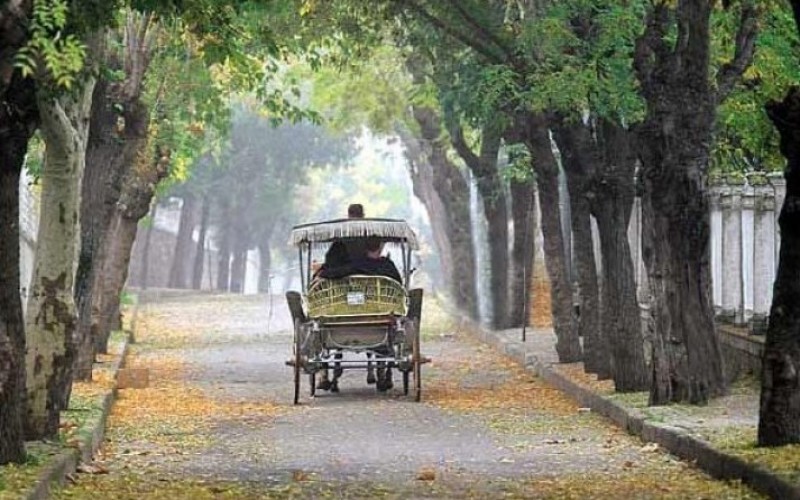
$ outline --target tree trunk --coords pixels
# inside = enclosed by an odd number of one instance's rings
[[[567,279],[563,238],[559,206],[558,183],[558,165],[552,151],[549,129],[546,117],[540,114],[526,114],[524,122],[519,125],[524,129],[526,144],[534,161],[533,167],[537,177],[543,239],[545,262],[551,286],[551,299],[554,330],[557,337],[556,349],[561,363],[568,363],[582,361],[582,351],[573,315],[571,287]]]
[[[245,235],[239,234],[235,241],[233,254],[233,258],[231,266],[230,291],[233,293],[238,293],[240,294],[244,292],[244,285],[246,276],[247,256],[247,244]]]
[[[610,375],[607,355],[604,346],[607,341],[600,330],[600,309],[599,288],[591,226],[591,212],[589,187],[594,179],[597,158],[589,154],[592,139],[588,129],[581,122],[567,123],[560,120],[554,128],[554,135],[560,150],[569,193],[572,240],[578,287],[579,308],[578,327],[579,335],[583,337],[584,367],[587,372],[596,373],[603,379]]]
[[[535,183],[532,179],[523,181],[512,180],[510,187],[512,206],[513,227],[514,227],[512,246],[512,275],[510,301],[509,327],[521,327],[527,323],[526,312],[527,308],[525,304],[529,299],[528,292],[532,284],[535,249],[535,240],[537,218],[535,202]]]
[[[219,244],[217,268],[217,277],[216,290],[223,292],[228,292],[230,288],[231,248],[232,231],[229,223],[230,209],[230,201],[223,198],[220,201],[220,213],[223,223],[219,230],[220,239]]]
[[[189,265],[191,264],[192,239],[197,217],[197,201],[195,195],[191,193],[187,193],[183,195],[183,204],[181,210],[180,224],[175,247],[168,284],[169,288],[188,288]]]
[[[593,187],[595,214],[599,231],[602,258],[603,292],[601,315],[602,331],[611,351],[611,365],[616,391],[621,392],[643,391],[649,388],[639,305],[636,294],[635,272],[627,232],[635,196],[635,168],[636,158],[631,146],[632,134],[617,124],[601,120],[596,136],[600,142],[602,161],[598,164],[597,179]]]
[[[678,4],[678,40],[674,43],[665,42],[663,34],[670,26],[671,13],[666,5],[657,5],[649,15],[647,30],[637,41],[635,66],[647,107],[646,119],[637,127],[637,146],[642,165],[643,256],[648,271],[652,300],[651,308],[654,326],[650,403],[655,405],[673,402],[705,403],[711,398],[725,393],[726,389],[721,350],[715,328],[710,293],[709,243],[710,219],[706,185],[707,169],[718,97],[709,84],[709,22],[711,6],[708,2],[686,2]]]
[[[150,222],[147,226],[141,256],[141,274],[140,278],[141,282],[140,286],[142,291],[148,290],[149,282],[150,254],[152,237],[159,206],[158,200],[154,200],[149,214]],[[138,229],[136,234],[138,235]]]
[[[787,184],[786,196],[779,218],[781,241],[778,267],[764,349],[758,436],[758,443],[762,446],[776,446],[793,443],[800,443],[800,87],[793,87],[782,102],[771,102],[767,107],[770,118],[780,133],[781,152],[788,159],[784,174]],[[797,5],[798,26],[800,29],[800,5]]]
[[[113,235],[112,242],[103,272],[105,277],[103,289],[103,295],[98,334],[98,352],[106,352],[108,340],[111,330],[120,328],[120,300],[128,274],[131,252],[138,228],[139,221],[148,214],[158,183],[168,174],[169,156],[168,152],[156,147],[154,158],[144,152],[137,157],[137,164],[130,169],[125,178],[119,203],[116,208],[109,235]]]
[[[68,404],[72,381],[72,369],[75,353],[75,331],[77,318],[73,290],[79,231],[80,188],[84,168],[92,94],[95,82],[92,76],[83,81],[80,91],[53,97],[50,89],[38,92],[37,101],[41,118],[41,131],[46,145],[44,164],[41,177],[42,191],[42,209],[26,324],[27,351],[26,356],[28,404],[25,435],[31,440],[57,436],[60,413]]]
[[[262,240],[262,242],[259,246],[259,254],[260,264],[259,268],[258,291],[261,293],[271,292],[271,261],[270,245],[267,240]]]
[[[103,309],[103,273],[108,247],[114,244],[107,238],[117,203],[120,199],[123,179],[146,144],[149,120],[148,108],[140,101],[141,84],[148,66],[152,35],[147,33],[152,18],[148,16],[138,18],[129,11],[126,21],[126,45],[122,62],[113,50],[101,50],[105,65],[110,69],[127,71],[124,80],[111,82],[101,76],[94,92],[86,161],[86,176],[82,187],[81,222],[81,253],[78,266],[75,294],[79,313],[77,340],[76,377],[83,380],[91,378],[91,364],[94,359],[94,349],[100,330],[100,313]]]
[[[481,197],[484,215],[487,219],[490,260],[490,288],[493,315],[492,326],[497,329],[506,328],[509,323],[508,297],[509,293],[508,278],[509,274],[508,215],[505,188],[498,169],[498,154],[502,135],[492,123],[482,128],[480,152],[475,155],[467,144],[460,126],[451,126],[451,139],[455,149],[465,162],[476,179],[478,191]]]
[[[428,211],[447,286],[456,307],[470,318],[479,320],[476,282],[476,260],[472,237],[469,204],[470,197],[469,185],[461,171],[448,158],[446,145],[442,137],[442,126],[440,118],[432,109],[414,105],[412,110],[415,120],[420,127],[421,135],[419,139],[408,134],[404,134],[415,195],[422,200]]]
[[[11,462],[22,463],[27,459],[24,444],[25,396],[25,336],[20,289],[20,236],[19,191],[20,173],[25,160],[29,140],[35,129],[38,117],[36,106],[34,81],[23,79],[18,70],[13,72],[9,84],[3,86],[0,103],[0,232],[3,236],[0,240],[0,465]]]
[[[202,282],[204,265],[206,238],[209,223],[210,205],[210,197],[206,194],[203,199],[200,222],[199,234],[194,257],[192,275],[192,288],[199,291],[202,287]]]
[[[114,243],[108,241],[107,235],[116,204],[119,199],[125,173],[135,161],[136,156],[146,142],[149,116],[146,107],[137,99],[120,103],[112,84],[101,78],[95,88],[86,157],[86,168],[82,189],[81,214],[81,250],[76,277],[75,296],[78,306],[77,354],[75,369],[75,378],[88,381],[91,377],[91,366],[94,359],[94,343],[93,332],[97,332],[96,322],[102,296],[102,273],[107,247]],[[120,117],[125,125],[120,127]],[[109,64],[117,64],[110,60]]]

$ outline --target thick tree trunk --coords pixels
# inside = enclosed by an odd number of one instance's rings
[[[451,127],[451,138],[454,147],[475,177],[483,208],[483,213],[487,220],[490,262],[490,288],[492,308],[492,326],[497,329],[504,329],[509,323],[509,314],[508,303],[509,289],[508,282],[509,272],[508,215],[505,188],[498,169],[498,155],[502,134],[493,124],[484,127],[482,131],[480,151],[476,156],[467,144],[460,127]]]
[[[4,81],[0,96],[0,209],[0,246],[0,465],[11,462],[22,463],[26,458],[24,443],[25,395],[25,337],[20,288],[20,238],[19,189],[20,175],[27,151],[30,138],[36,128],[37,116],[34,81],[21,78],[19,71],[14,71],[9,82]]]
[[[200,221],[199,234],[194,257],[192,275],[192,288],[198,290],[202,288],[202,282],[204,267],[206,237],[209,223],[210,205],[210,197],[206,194],[203,199]]]
[[[259,268],[258,291],[261,293],[271,292],[271,271],[272,273],[271,264],[271,255],[270,246],[267,241],[263,241],[259,246]]]
[[[643,256],[648,272],[651,291],[654,326],[650,403],[655,405],[673,402],[705,403],[711,398],[725,393],[726,388],[720,344],[716,333],[710,296],[710,219],[706,185],[706,175],[718,97],[709,84],[709,22],[711,6],[709,2],[684,2],[677,7],[678,39],[673,45],[664,41],[664,31],[669,28],[670,13],[666,5],[658,5],[649,15],[647,29],[637,42],[635,65],[647,106],[647,117],[637,128],[637,145],[642,165]]]
[[[567,278],[564,247],[559,207],[558,182],[558,165],[552,151],[548,122],[545,116],[538,114],[528,114],[520,125],[525,131],[525,142],[535,160],[533,166],[537,176],[545,262],[551,286],[551,299],[554,329],[557,337],[556,349],[561,363],[582,361],[582,350],[572,310],[571,286]]]
[[[116,204],[120,196],[124,175],[146,143],[149,117],[145,106],[137,99],[120,103],[113,88],[106,80],[100,79],[94,92],[81,205],[81,250],[76,278],[75,297],[78,306],[79,318],[77,336],[76,379],[89,380],[91,376],[91,366],[94,359],[94,343],[93,332],[98,332],[96,323],[101,306],[103,277],[100,271],[103,267],[108,246],[113,244],[106,236],[110,227]],[[120,127],[120,116],[125,126]]]
[[[77,340],[76,377],[85,380],[91,378],[91,364],[94,359],[94,349],[101,327],[99,323],[105,295],[103,288],[104,277],[102,273],[109,247],[115,243],[107,239],[117,203],[120,199],[123,179],[146,144],[149,120],[149,111],[139,98],[144,74],[148,68],[150,46],[147,33],[152,17],[138,18],[129,11],[126,22],[126,43],[124,61],[120,61],[113,50],[104,51],[103,56],[107,68],[127,71],[125,80],[112,82],[101,77],[94,92],[86,164],[86,176],[82,187],[81,222],[81,253],[78,266],[75,294],[79,313]]]
[[[124,135],[126,139],[117,146],[112,143],[97,147],[110,150],[113,154],[118,151],[117,161],[109,165],[112,171],[110,182],[106,183],[102,218],[104,226],[100,250],[93,260],[93,279],[91,303],[91,318],[89,324],[89,335],[95,352],[104,353],[107,349],[108,333],[119,324],[119,317],[113,318],[109,316],[109,310],[116,311],[107,302],[119,304],[121,290],[127,275],[127,267],[123,270],[119,267],[130,258],[123,255],[126,248],[133,243],[132,236],[135,240],[136,227],[123,229],[124,224],[119,215],[119,205],[124,184],[147,147],[147,137],[149,126],[147,108],[137,99],[126,104],[125,109],[125,124]],[[98,150],[98,157],[102,156]]]
[[[601,316],[602,332],[607,339],[611,354],[613,375],[616,391],[621,392],[645,391],[649,387],[639,306],[636,294],[635,272],[627,232],[635,196],[635,168],[636,158],[631,146],[632,134],[618,125],[602,120],[596,135],[600,143],[602,159],[597,171],[597,181],[594,185],[594,204],[601,245],[603,281],[603,292]]]
[[[560,150],[569,193],[572,236],[572,243],[578,288],[579,309],[578,328],[579,335],[583,337],[584,367],[587,372],[596,373],[602,378],[608,376],[607,354],[604,349],[606,341],[600,329],[600,309],[599,288],[591,226],[590,187],[594,180],[597,158],[589,155],[591,136],[588,129],[581,123],[564,123],[560,121],[554,129],[555,138]]]
[[[767,106],[769,117],[780,133],[781,152],[787,159],[784,175],[787,182],[786,196],[779,218],[781,241],[778,268],[764,350],[758,435],[758,443],[762,446],[776,446],[793,443],[800,443],[800,87],[793,87],[781,103],[773,102]],[[800,29],[800,4],[797,8],[798,24]]]
[[[509,327],[521,327],[527,323],[525,303],[529,300],[528,293],[532,284],[535,249],[534,237],[536,233],[537,216],[535,202],[535,183],[532,179],[525,181],[512,180],[510,187],[512,206],[513,229],[514,227],[512,246],[512,272],[510,302]]]
[[[197,200],[194,194],[190,193],[183,194],[183,204],[181,210],[180,224],[175,246],[168,284],[169,288],[188,288],[188,279],[190,271],[192,246],[192,238],[195,226],[197,222]]]
[[[19,180],[29,137],[14,137],[3,129],[0,133],[0,153],[4,159],[0,172],[0,230],[4,236],[0,240],[0,325],[0,464],[11,462],[23,463],[26,457],[23,435],[25,380],[25,338],[20,294],[19,217]]]
[[[168,174],[169,154],[156,148],[155,158],[143,153],[137,158],[137,164],[132,167],[124,179],[122,192],[113,217],[109,235],[113,235],[111,245],[103,272],[104,278],[102,307],[98,326],[98,352],[106,352],[109,336],[112,330],[121,328],[120,300],[128,274],[132,248],[138,228],[138,222],[148,214],[158,183]]]
[[[440,255],[442,270],[451,296],[457,308],[472,319],[478,320],[478,305],[476,283],[476,260],[472,237],[469,204],[469,185],[461,171],[448,158],[446,145],[442,137],[442,126],[440,118],[432,109],[415,106],[413,112],[415,120],[420,127],[421,135],[419,139],[408,134],[404,134],[415,195],[422,200],[428,210],[438,251]]]
[[[68,404],[72,381],[72,369],[75,353],[75,331],[77,319],[73,290],[79,228],[80,189],[85,160],[91,102],[95,81],[92,76],[82,82],[83,87],[77,93],[53,97],[51,91],[40,91],[37,100],[41,118],[41,131],[46,144],[44,164],[41,177],[42,191],[42,208],[26,326],[27,351],[26,356],[28,403],[26,425],[26,435],[30,440],[56,436],[59,426],[60,413]]]

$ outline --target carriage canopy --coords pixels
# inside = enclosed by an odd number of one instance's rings
[[[335,240],[375,237],[388,242],[406,243],[413,250],[418,249],[418,241],[414,232],[405,220],[378,218],[360,218],[358,219],[342,219],[298,225],[292,229],[290,243],[296,246],[307,244],[318,244],[329,243]]]

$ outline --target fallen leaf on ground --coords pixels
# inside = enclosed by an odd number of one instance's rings
[[[436,473],[435,469],[431,468],[423,468],[418,471],[416,478],[417,480],[426,481],[432,481],[436,479]]]

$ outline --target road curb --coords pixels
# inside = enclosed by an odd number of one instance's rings
[[[677,428],[647,422],[644,417],[634,410],[626,408],[613,401],[577,384],[565,376],[552,369],[551,363],[541,361],[535,353],[526,352],[524,344],[499,337],[498,333],[475,325],[470,325],[469,329],[482,341],[512,359],[571,397],[584,407],[590,408],[594,412],[612,420],[618,426],[648,442],[657,443],[660,447],[685,460],[692,462],[713,477],[726,480],[740,480],[755,490],[772,498],[789,499],[800,499],[800,487],[789,482],[769,471],[712,447],[708,443],[696,438]]]
[[[21,497],[28,500],[46,500],[49,496],[51,489],[55,486],[63,485],[68,475],[75,473],[79,463],[90,463],[103,442],[106,422],[118,392],[116,381],[119,371],[124,365],[130,343],[130,333],[126,332],[120,354],[112,361],[109,369],[113,374],[114,386],[102,396],[101,412],[95,417],[86,422],[76,436],[77,442],[75,447],[62,451],[46,460],[49,462],[35,480],[35,485]]]

